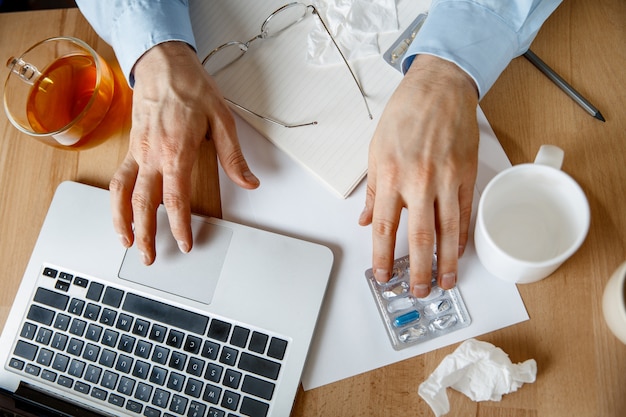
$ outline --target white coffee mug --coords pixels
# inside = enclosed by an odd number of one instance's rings
[[[605,320],[609,328],[620,341],[626,344],[626,260],[613,274],[606,285],[603,296],[603,301],[602,303]]]
[[[553,145],[542,145],[533,163],[520,164],[505,170],[494,177],[483,191],[479,201],[474,238],[478,257],[486,269],[499,278],[517,283],[529,283],[543,279],[552,273],[579,248],[587,235],[590,219],[589,204],[582,189],[572,178],[561,170],[564,154],[563,150]]]

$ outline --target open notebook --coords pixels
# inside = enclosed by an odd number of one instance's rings
[[[358,89],[344,64],[319,67],[306,63],[307,34],[320,21],[309,12],[306,18],[277,37],[255,41],[242,59],[217,75],[216,80],[225,97],[256,112],[290,123],[301,123],[317,121],[317,125],[290,129],[274,125],[234,108],[232,108],[265,137],[299,163],[341,197],[346,198],[366,174],[369,143],[385,105],[403,76],[383,60],[382,54],[396,39],[417,15],[427,9],[429,0],[397,2],[401,29],[394,33],[386,34],[379,40],[381,55],[356,61],[350,63],[366,94],[374,119],[370,120]],[[233,40],[244,42],[259,34],[262,23],[273,11],[285,4],[287,0],[252,1],[248,0],[231,0],[227,1],[203,1],[191,2],[191,17],[199,55],[201,59],[216,47]]]

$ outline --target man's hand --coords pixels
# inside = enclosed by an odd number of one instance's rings
[[[214,142],[218,157],[225,171],[234,182],[247,189],[257,188],[259,180],[251,173],[240,149],[233,116],[212,78],[206,73],[194,51],[187,44],[179,42],[166,42],[153,47],[140,58],[134,69],[135,83],[133,97],[132,124],[128,154],[110,182],[114,226],[124,246],[129,248],[134,242],[142,253],[144,263],[148,265],[155,261],[156,209],[162,201],[167,211],[172,233],[182,252],[188,252],[192,247],[190,200],[192,168],[196,160],[200,143],[210,137]]]
[[[412,293],[417,297],[426,297],[430,291],[432,255],[436,243],[438,259],[438,284],[446,290],[456,285],[458,257],[462,255],[467,241],[477,167],[479,134],[476,115],[478,95],[474,81],[462,70],[454,64],[433,56],[418,55],[387,105],[371,141],[369,153],[368,185],[365,208],[359,220],[360,225],[372,224],[373,242],[373,270],[377,281],[386,282],[391,277],[396,235],[402,209],[408,208],[408,230],[411,282]]]

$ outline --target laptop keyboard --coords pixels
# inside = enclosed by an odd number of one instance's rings
[[[267,416],[287,350],[287,340],[263,330],[190,311],[124,290],[53,267],[43,267],[40,280],[7,366],[14,371],[106,404],[117,414],[121,412],[149,417],[174,416],[202,417]]]

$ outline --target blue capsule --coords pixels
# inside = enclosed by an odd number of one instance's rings
[[[416,310],[412,310],[395,318],[392,324],[396,327],[401,327],[406,325],[417,320],[419,320],[420,316],[419,312]]]

